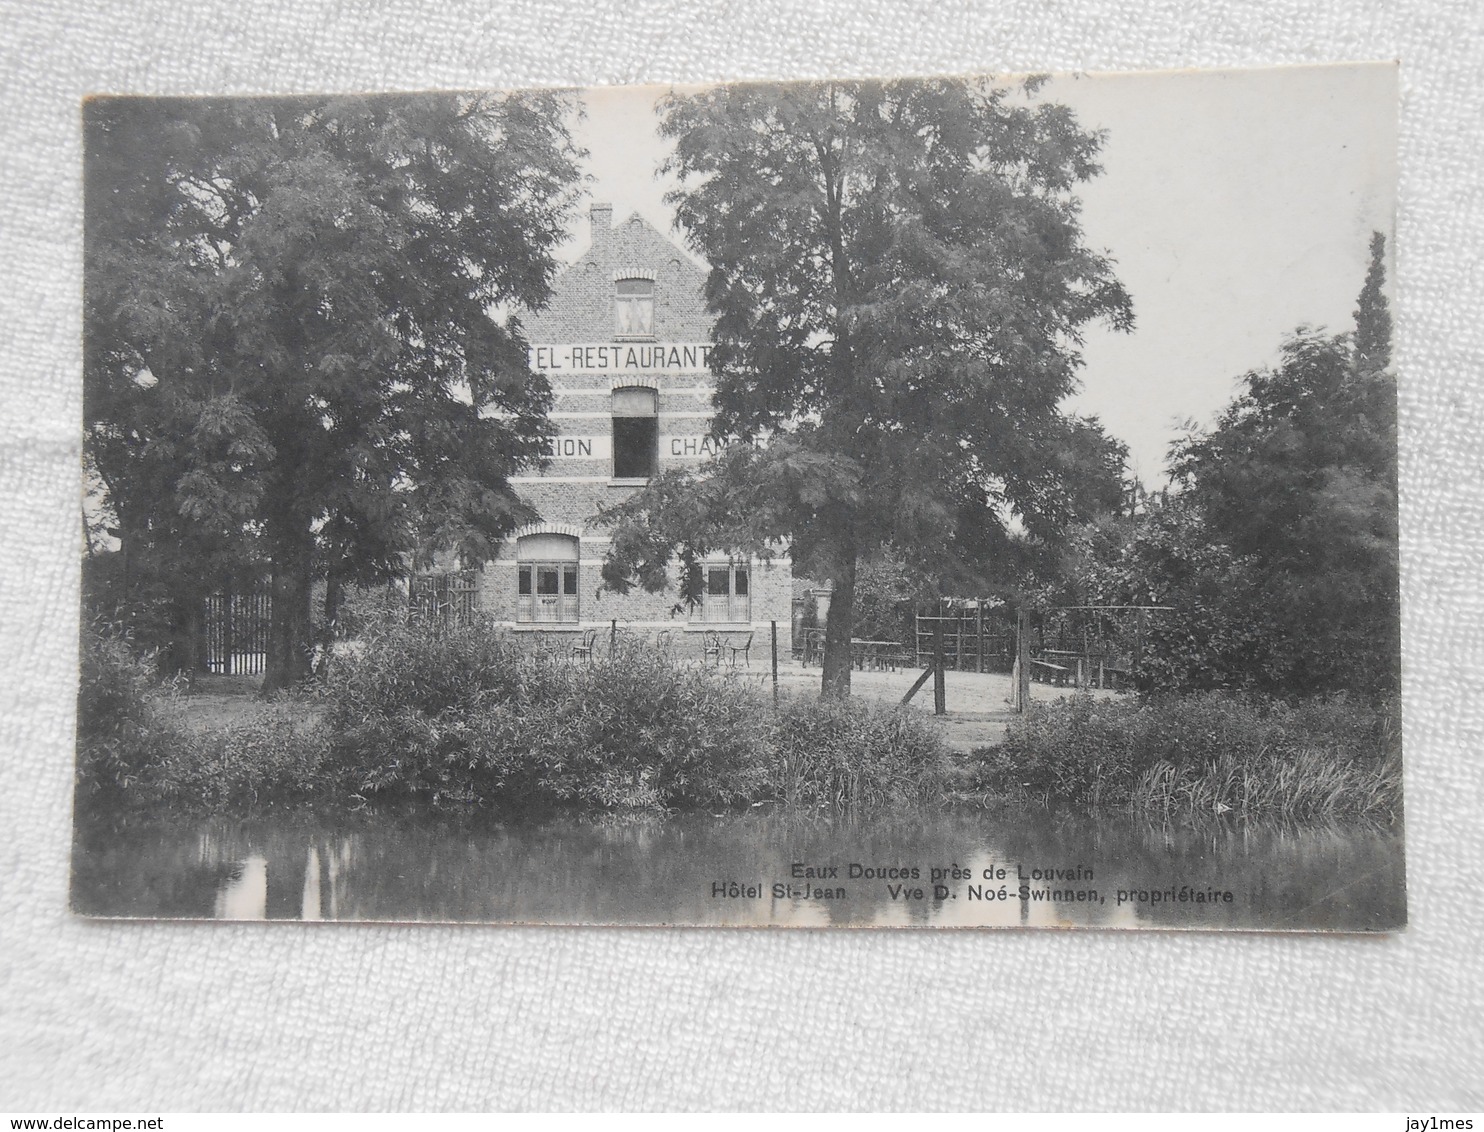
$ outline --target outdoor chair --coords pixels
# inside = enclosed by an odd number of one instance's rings
[[[670,629],[665,629],[658,632],[655,639],[655,645],[658,652],[667,659],[671,657],[673,653],[672,633]]]
[[[723,650],[725,646],[722,638],[714,632],[706,632],[703,637],[703,664],[714,660],[719,668],[721,661]]]
[[[729,640],[726,644],[729,654],[728,662],[730,667],[734,668],[739,652],[742,656],[746,667],[750,667],[749,653],[754,634],[750,632],[740,639],[740,644]]]
[[[558,658],[560,650],[558,645],[545,630],[539,630],[533,634],[532,649],[532,658],[549,661],[553,661]]]
[[[597,629],[588,629],[583,633],[580,641],[572,646],[572,659],[585,659],[592,661],[597,633]]]

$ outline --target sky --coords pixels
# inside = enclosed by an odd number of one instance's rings
[[[1208,425],[1236,392],[1241,374],[1274,362],[1285,335],[1304,325],[1347,331],[1368,264],[1370,233],[1380,230],[1390,239],[1394,223],[1398,103],[1396,71],[1390,64],[1054,77],[1036,97],[1070,105],[1084,128],[1106,131],[1101,176],[1079,187],[1085,242],[1110,256],[1133,301],[1136,327],[1127,335],[1096,326],[1085,328],[1080,390],[1065,407],[1099,417],[1109,432],[1129,445],[1131,469],[1151,488],[1163,484],[1166,450],[1187,419]],[[668,146],[655,132],[655,102],[669,87],[608,87],[583,92],[586,116],[574,126],[577,142],[588,151],[589,199],[613,202],[615,222],[637,211],[663,232],[674,233],[673,214],[662,198],[672,184],[656,174]],[[563,252],[570,260],[586,248],[589,236],[585,207]]]

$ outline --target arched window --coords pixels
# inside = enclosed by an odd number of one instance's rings
[[[615,389],[612,394],[613,442],[613,479],[647,480],[655,476],[658,470],[658,432],[657,397],[654,389],[636,387]]]
[[[518,622],[538,623],[577,622],[579,618],[578,564],[579,542],[575,537],[553,534],[536,534],[523,537],[517,541],[518,581]]]
[[[654,284],[652,280],[641,278],[618,279],[615,284],[615,333],[618,338],[652,338],[654,334]]]

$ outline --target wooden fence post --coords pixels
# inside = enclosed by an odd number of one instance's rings
[[[223,589],[222,654],[223,658],[222,671],[224,675],[233,675],[233,655],[236,646],[234,598],[234,591],[230,583]]]
[[[774,707],[777,708],[779,695],[778,682],[778,644],[777,621],[773,619],[770,623],[771,645],[771,665]]]
[[[922,672],[900,702],[902,705],[906,705],[921,688],[926,683],[928,679],[934,675],[935,669],[931,663]]]
[[[982,674],[985,670],[983,611],[983,598],[976,600],[976,641],[977,671]]]
[[[1030,657],[1029,653],[1030,619],[1029,610],[1023,606],[1017,610],[1016,702],[1015,710],[1020,713],[1027,712],[1030,695]]]
[[[616,618],[611,620],[610,635],[610,659],[614,656],[616,649],[616,631],[617,625]]]
[[[1140,671],[1144,649],[1146,622],[1146,610],[1142,607],[1137,610],[1136,621],[1136,636],[1132,667],[1135,674]]]
[[[943,619],[941,618],[934,622],[934,714],[940,716],[946,714],[946,695],[944,665]]]

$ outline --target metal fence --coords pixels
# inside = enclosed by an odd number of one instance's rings
[[[204,613],[204,661],[210,671],[225,675],[258,675],[265,671],[271,618],[271,593],[265,582],[242,588],[221,590],[206,597]]]
[[[943,638],[945,666],[957,671],[1008,672],[1013,665],[1016,645],[1014,630],[1001,619],[976,607],[945,610],[942,606],[930,614],[916,614],[915,651],[919,668],[928,664],[934,652],[934,633],[941,627]]]
[[[471,621],[475,615],[476,571],[464,571],[419,575],[412,578],[409,590],[410,613],[413,619],[446,624],[462,624]]]

